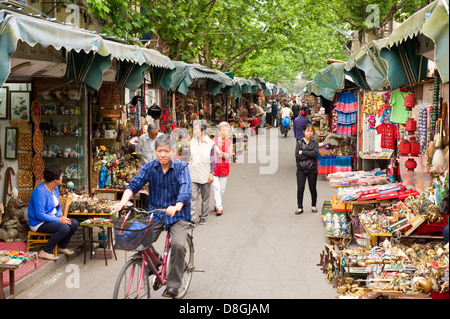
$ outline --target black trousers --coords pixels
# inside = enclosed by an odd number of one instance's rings
[[[297,201],[299,209],[303,209],[303,197],[305,188],[306,180],[308,180],[308,185],[310,190],[311,196],[311,206],[316,206],[317,202],[317,190],[316,188],[318,175],[318,171],[317,169],[313,171],[306,171],[297,170]]]

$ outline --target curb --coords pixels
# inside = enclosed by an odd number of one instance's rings
[[[76,257],[83,252],[83,248],[74,249],[75,253],[69,257],[63,254],[58,254],[59,257],[57,261],[47,263],[40,268],[36,270],[21,278],[15,282],[15,297],[37,284],[41,282],[47,276],[66,264],[69,261]],[[7,298],[10,296],[10,286],[8,285],[3,288],[4,297]]]

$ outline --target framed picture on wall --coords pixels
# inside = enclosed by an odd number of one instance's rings
[[[19,91],[10,91],[10,106],[11,104],[10,113],[10,119],[21,119],[25,120],[29,123],[30,117],[30,98],[31,92]]]
[[[8,88],[6,87],[0,87],[0,119],[7,119],[8,117],[8,101],[9,95]]]
[[[5,127],[5,159],[17,159],[17,144],[18,132],[18,128],[9,127]]]

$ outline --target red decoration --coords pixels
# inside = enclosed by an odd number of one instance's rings
[[[418,142],[417,141],[415,136],[411,136],[413,137],[410,137],[410,154],[413,155],[419,155],[420,153],[420,143]]]
[[[404,107],[405,106],[407,110],[411,110],[415,105],[416,101],[415,95],[411,93],[405,97]]]
[[[409,141],[405,139],[403,139],[400,141],[399,150],[400,155],[409,155],[411,151],[411,145]]]
[[[416,161],[412,158],[410,158],[405,162],[405,166],[408,170],[409,171],[414,171],[414,170],[417,166],[417,165]]]
[[[417,127],[417,123],[413,118],[409,118],[406,123],[406,131],[407,131],[411,134],[412,134],[416,131]]]

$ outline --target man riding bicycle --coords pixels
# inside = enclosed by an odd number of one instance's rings
[[[164,228],[170,228],[172,240],[172,248],[171,253],[174,259],[172,265],[171,270],[167,278],[167,286],[164,296],[175,297],[178,295],[178,290],[181,285],[184,269],[184,262],[186,250],[185,245],[187,233],[190,228],[191,212],[190,204],[191,194],[191,179],[187,164],[177,159],[172,157],[175,146],[169,135],[164,135],[156,138],[155,145],[156,160],[149,162],[143,166],[137,176],[133,178],[129,185],[126,186],[121,201],[114,206],[115,210],[120,211],[137,192],[148,182],[149,200],[149,205],[148,210],[160,209],[167,208],[166,213],[158,212],[154,214],[152,223],[153,231],[152,242],[155,242]]]

